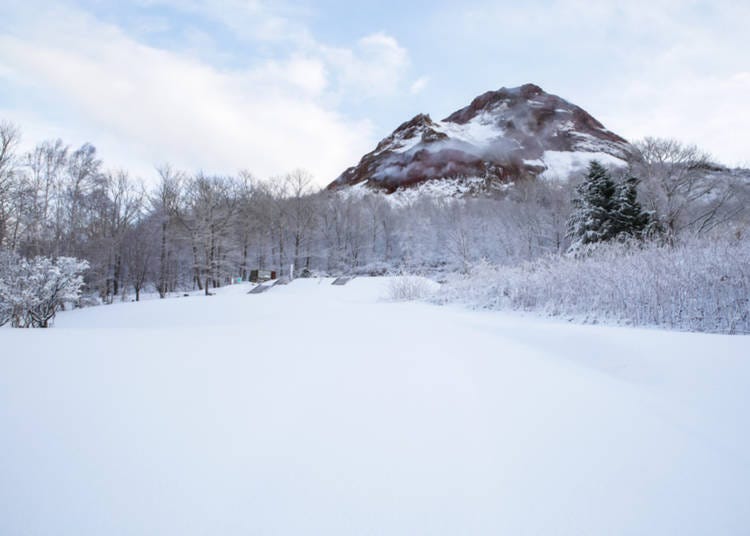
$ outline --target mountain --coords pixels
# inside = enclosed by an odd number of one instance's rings
[[[621,164],[632,148],[625,139],[610,131],[583,109],[532,84],[513,88],[503,88],[480,95],[468,105],[440,121],[435,121],[425,114],[420,114],[399,126],[393,133],[381,141],[373,151],[365,155],[356,166],[350,167],[329,185],[329,189],[358,185],[389,192],[442,179],[477,179],[502,184],[525,178],[540,176],[565,178],[573,171],[585,167],[589,160],[596,158],[606,164]]]

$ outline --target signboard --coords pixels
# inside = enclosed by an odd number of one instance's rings
[[[276,272],[268,270],[251,270],[250,275],[250,282],[259,282],[268,281],[276,278]]]

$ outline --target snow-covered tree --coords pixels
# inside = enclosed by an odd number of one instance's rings
[[[39,327],[46,328],[59,310],[63,308],[64,304],[78,299],[83,283],[82,272],[88,268],[88,262],[68,257],[61,257],[55,260],[45,257],[37,257],[30,260],[21,258],[14,254],[3,254],[0,258],[0,326],[10,321],[14,327]]]
[[[589,244],[609,240],[616,236],[617,227],[613,218],[614,214],[616,187],[607,170],[598,161],[592,160],[589,165],[589,169],[585,179],[576,190],[577,195],[572,202],[573,210],[568,220],[568,235],[572,240],[569,251],[574,252]]]
[[[629,164],[634,173],[642,180],[639,189],[643,203],[652,213],[667,241],[673,244],[681,235],[709,233],[718,228],[730,228],[744,227],[748,219],[748,205],[746,201],[748,189],[748,170],[740,168],[729,169],[713,161],[712,156],[693,145],[685,144],[673,139],[648,137],[634,144],[635,150],[630,155]]]
[[[571,240],[570,252],[578,252],[585,246],[599,242],[604,242],[615,239],[641,238],[655,230],[656,224],[650,213],[644,211],[637,197],[638,179],[630,176],[618,184],[613,181],[607,170],[596,161],[591,161],[585,180],[576,189],[577,197],[572,201],[573,209],[568,221],[568,236]]]
[[[69,257],[61,257],[55,260],[44,257],[38,257],[30,261],[31,266],[29,286],[33,296],[30,301],[29,314],[33,326],[46,328],[57,312],[63,307],[65,303],[77,300],[83,285],[82,272],[88,268],[88,262]]]
[[[4,121],[0,121],[0,247],[5,246],[13,226],[14,217],[12,207],[15,203],[12,203],[13,193],[16,188],[17,171],[16,167],[16,151],[20,138],[20,130],[14,125]]]
[[[654,231],[656,226],[651,213],[644,211],[637,197],[638,178],[629,177],[616,186],[612,210],[612,217],[614,225],[614,234],[619,238],[641,238]]]
[[[11,252],[0,250],[0,326],[4,325],[12,319],[16,310],[16,303],[17,293],[15,288],[15,283],[18,278],[18,273],[20,266],[19,257]]]

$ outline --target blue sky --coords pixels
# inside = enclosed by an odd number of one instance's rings
[[[186,169],[230,174],[244,168],[263,178],[301,167],[311,170],[321,184],[330,181],[400,123],[423,111],[441,119],[486,90],[532,82],[585,108],[613,131],[633,140],[648,135],[673,137],[699,145],[729,165],[750,163],[750,42],[745,27],[750,17],[750,2],[661,0],[622,2],[567,0],[516,2],[473,0],[466,2],[376,2],[225,0],[138,0],[131,2],[10,0],[0,21],[0,117],[21,126],[26,144],[57,136],[72,144],[93,141],[108,165],[127,168],[149,180],[156,164],[167,162]]]

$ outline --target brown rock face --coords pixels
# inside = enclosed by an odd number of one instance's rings
[[[364,183],[367,187],[390,191],[438,179],[481,177],[493,181],[506,182],[535,176],[548,169],[544,159],[546,151],[578,153],[595,153],[623,159],[631,149],[627,141],[608,130],[587,112],[557,96],[545,92],[536,85],[527,84],[516,88],[503,88],[480,95],[470,105],[455,112],[441,121],[433,121],[428,115],[422,114],[399,126],[392,134],[381,141],[373,151],[363,156],[358,165],[349,168],[327,187],[332,189]]]

